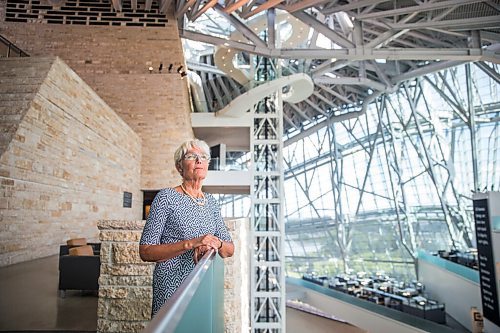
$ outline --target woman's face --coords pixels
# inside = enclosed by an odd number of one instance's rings
[[[197,147],[194,147],[186,153],[181,161],[182,169],[182,173],[183,179],[188,180],[195,180],[197,181],[204,180],[206,177],[208,169],[209,161],[200,157],[206,156],[206,153],[201,149]]]

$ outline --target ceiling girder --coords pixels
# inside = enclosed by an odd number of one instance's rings
[[[490,16],[471,18],[439,21],[423,21],[415,23],[400,23],[390,24],[391,28],[400,30],[405,29],[411,29],[409,30],[417,29],[444,28],[457,31],[464,30],[476,30],[489,29],[489,28],[493,29],[498,28],[500,20],[500,15],[496,15]]]
[[[228,13],[226,14],[231,14],[231,13],[245,5],[249,0],[240,0],[238,1],[226,1],[226,5],[224,9],[224,12]]]
[[[374,68],[377,75],[380,79],[387,87],[391,87],[392,85],[392,83],[389,78],[375,61],[370,61],[370,63]]]
[[[224,11],[223,7],[218,4],[217,3],[214,7],[215,10],[228,20],[230,21],[230,23],[250,41],[256,46],[263,48],[267,48],[266,43],[258,36],[245,24],[232,14],[228,14]]]
[[[336,49],[332,50],[320,49],[277,49],[273,52],[269,52],[271,56],[279,58],[306,59],[329,59],[333,58],[353,61],[382,59],[391,60],[437,60],[435,59],[448,60],[483,61],[500,62],[500,56],[491,51],[478,48],[464,48],[448,49],[424,48],[402,49],[398,48],[368,49],[364,48],[360,49],[352,48],[350,49]]]
[[[370,101],[382,92],[393,91],[401,82],[467,62],[478,61],[500,63],[500,51],[487,45],[500,41],[500,16],[495,2],[480,0],[465,0],[415,1],[404,8],[395,0],[360,0],[338,1],[312,0],[229,0],[217,3],[212,0],[200,1],[179,1],[185,13],[194,21],[211,7],[228,20],[234,29],[240,32],[248,41],[241,42],[180,29],[180,37],[216,45],[224,45],[235,50],[277,59],[299,59],[299,62],[289,62],[290,71],[311,71],[316,86],[313,95],[307,100],[294,104],[286,104],[285,123],[287,128],[302,129],[304,124],[316,121],[316,115],[339,117],[332,121],[354,118],[363,112],[350,110],[362,108],[356,101]],[[312,28],[313,37],[321,34],[330,40],[335,47],[329,48],[275,48],[274,38],[278,39],[278,31],[269,29],[266,42],[257,35],[249,24],[240,18],[249,18],[261,11],[268,10],[268,26],[274,26],[274,8],[284,9]],[[480,68],[498,82],[500,74],[486,64],[481,63]],[[480,14],[467,14],[463,6],[479,3]],[[338,15],[325,16],[345,11],[349,29],[344,29]],[[186,13],[186,4],[195,2],[197,6]],[[387,59],[387,64],[378,64],[377,59]],[[220,91],[227,90],[219,78]],[[369,89],[376,90],[370,96]],[[220,29],[226,29],[222,23]]]
[[[314,81],[315,83],[326,84],[330,84],[353,85],[357,85],[366,86],[379,91],[386,91],[388,87],[381,83],[370,79],[359,77],[356,78],[352,77],[342,77],[332,78],[324,76],[323,77],[315,78]]]
[[[328,116],[327,112],[319,107],[317,104],[310,100],[310,98],[308,98],[303,101],[306,103],[319,113],[325,116]]]
[[[167,10],[170,5],[172,1],[173,0],[160,0],[159,5],[159,9],[160,13],[165,14],[166,14]]]
[[[331,9],[323,10],[321,11],[326,15],[327,15],[343,11],[345,12],[350,10],[363,8],[369,6],[376,5],[380,3],[391,1],[392,3],[392,0],[361,0],[359,1],[353,1],[349,4],[337,6],[337,5],[332,7]]]
[[[267,44],[270,49],[274,49],[276,45],[276,33],[275,29],[276,17],[275,9],[274,8],[267,10],[267,19],[268,35],[268,39]]]
[[[483,62],[476,62],[475,64],[482,70],[499,84],[500,84],[500,73],[499,73],[493,68]]]
[[[190,19],[191,21],[195,21],[196,19],[202,15],[208,10],[213,7],[217,4],[217,0],[210,0],[200,7],[199,6],[195,12],[194,11]]]
[[[240,12],[239,16],[245,19],[249,19],[248,18],[257,14],[263,11],[273,7],[279,4],[285,0],[267,0],[269,1],[265,1],[261,4],[254,8],[255,7],[251,4],[247,6]]]
[[[307,24],[320,33],[331,40],[335,43],[345,48],[349,48],[354,46],[354,44],[343,36],[336,32],[332,30],[326,25],[322,22],[319,21],[311,15],[304,12],[296,12],[291,14],[306,24]]]
[[[191,7],[195,4],[196,0],[191,0],[187,1],[178,1],[177,4],[175,14],[175,18],[179,18],[183,16],[182,15],[186,14]]]
[[[312,122],[312,118],[305,113],[302,108],[297,107],[295,104],[291,104],[290,102],[289,106],[298,114],[305,120]]]
[[[292,13],[301,10],[307,9],[307,8],[315,6],[322,3],[328,2],[329,1],[321,0],[305,0],[303,1],[299,1],[292,4],[283,6],[283,9],[290,13]]]
[[[332,100],[328,100],[327,98],[320,94],[318,90],[314,90],[313,93],[317,98],[321,100],[328,105],[333,108],[338,108],[339,106],[331,101]]]
[[[348,98],[341,94],[326,86],[322,84],[316,84],[316,86],[317,86],[323,90],[336,97],[341,100],[345,103],[350,104],[354,104],[354,102],[348,99]]]
[[[389,30],[383,33],[376,38],[365,44],[366,47],[373,48],[379,48],[387,45],[394,40],[400,37],[409,31],[408,29],[405,29],[398,32],[391,30]]]
[[[418,69],[411,70],[399,75],[391,77],[391,79],[394,84],[398,84],[398,83],[435,72],[448,68],[453,67],[460,65],[464,63],[464,61],[439,61],[426,66],[417,68]]]
[[[496,10],[500,12],[500,4],[497,3],[493,1],[485,1],[485,4]]]
[[[413,13],[417,12],[421,12],[440,9],[446,9],[450,7],[463,5],[480,2],[484,2],[484,0],[447,0],[449,1],[433,2],[422,2],[420,5],[404,7],[396,9],[373,12],[365,14],[361,14],[357,15],[354,12],[353,14],[356,19],[361,20],[377,18],[390,17]]]

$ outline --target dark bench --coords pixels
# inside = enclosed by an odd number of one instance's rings
[[[69,246],[65,245],[60,245],[59,262],[59,292],[61,297],[65,297],[65,290],[79,290],[98,291],[98,280],[100,273],[100,243],[88,243],[92,246],[94,255],[88,256],[77,256],[69,255]]]

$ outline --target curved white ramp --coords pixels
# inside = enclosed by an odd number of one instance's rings
[[[195,110],[198,112],[208,112],[208,108],[207,101],[205,97],[204,91],[201,78],[196,72],[188,70],[187,72],[188,76],[189,86],[190,84],[191,91],[193,98],[193,102],[195,106]]]
[[[251,79],[249,71],[241,66],[235,65],[234,59],[237,54],[234,50],[224,45],[220,45],[215,48],[214,57],[214,62],[217,67],[240,84],[246,86]],[[280,13],[276,15],[276,25],[280,28],[285,24],[289,24],[288,29],[281,29],[284,35],[287,30],[287,35],[282,42],[282,47],[292,48],[307,41],[310,27],[298,19],[292,16],[288,13]],[[247,23],[254,33],[258,35],[267,28],[267,19],[266,15],[260,15]],[[247,40],[240,31],[235,31],[231,34],[230,39],[236,41],[243,42]]]
[[[225,107],[216,113],[217,117],[221,115],[231,117],[238,117],[243,115],[257,103],[266,97],[278,90],[288,87],[288,92],[283,94],[283,101],[291,103],[296,103],[305,99],[311,95],[314,88],[314,84],[311,78],[307,75],[303,73],[298,73],[267,82],[237,97]]]

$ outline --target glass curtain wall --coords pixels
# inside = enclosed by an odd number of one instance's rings
[[[499,82],[489,76],[476,65],[467,64],[405,82],[397,92],[383,95],[368,107],[367,112],[358,118],[340,122],[330,119],[329,125],[298,141],[286,146],[284,153],[285,173],[287,274],[299,276],[305,273],[311,273],[332,275],[347,272],[383,272],[401,279],[410,280],[415,278],[415,258],[418,248],[430,251],[458,249],[465,250],[475,246],[471,199],[474,191],[500,190],[499,123],[500,115]],[[247,196],[219,196],[225,216],[248,216],[250,200]]]

